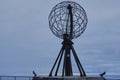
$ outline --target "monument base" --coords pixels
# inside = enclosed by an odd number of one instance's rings
[[[60,77],[56,76],[58,77],[33,77],[33,79],[31,80],[105,80],[105,78],[103,77],[84,77],[72,76],[64,77]]]

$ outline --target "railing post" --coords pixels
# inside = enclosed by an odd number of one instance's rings
[[[15,80],[16,80],[16,76],[14,76]]]
[[[0,80],[2,80],[1,77],[0,75]]]
[[[29,77],[29,80],[31,80],[31,77]]]

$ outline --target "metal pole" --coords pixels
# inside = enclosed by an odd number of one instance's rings
[[[55,67],[60,55],[61,55],[62,49],[63,51],[63,45],[60,51],[56,60],[49,74],[49,76],[52,76],[52,73]]]
[[[69,6],[67,7],[69,11],[70,19],[70,34],[69,38],[72,39],[73,33],[73,17],[72,10],[72,6],[71,5],[67,5]],[[68,19],[69,19],[69,18],[68,17]]]
[[[73,46],[71,46],[72,51],[77,64],[81,77],[84,76],[86,76],[86,74],[82,66],[76,53]]]
[[[62,58],[64,51],[64,47],[61,52],[60,58],[58,64],[55,74],[56,77],[59,69],[59,68]]]

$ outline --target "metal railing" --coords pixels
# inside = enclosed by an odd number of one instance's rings
[[[0,80],[32,80],[32,76],[0,76]]]
[[[32,80],[33,76],[2,76],[4,75],[0,76],[0,80]],[[110,78],[106,78],[105,80],[120,80],[120,79],[116,79],[112,78],[114,79]]]

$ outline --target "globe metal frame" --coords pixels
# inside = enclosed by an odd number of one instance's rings
[[[68,34],[66,35],[70,36],[70,18],[68,9],[68,5],[71,5],[72,9],[73,23],[73,29],[71,37],[71,39],[77,38],[78,37],[85,31],[86,27],[88,21],[86,13],[82,6],[81,6],[78,4],[72,1],[64,1],[60,3],[53,7],[48,18],[49,22],[49,27],[55,36],[56,36],[62,39],[64,38],[64,34]]]

